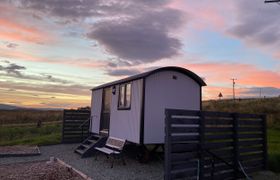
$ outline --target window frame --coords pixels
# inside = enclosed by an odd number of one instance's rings
[[[132,97],[131,99],[132,93],[131,95],[132,89],[132,83],[130,82],[126,83],[124,83],[120,84],[118,90],[119,88],[118,99],[118,110],[130,110],[131,108],[131,101]],[[124,105],[122,106],[120,106],[121,98],[121,87],[124,87],[124,92],[123,97],[124,95],[123,99],[124,97]],[[130,102],[129,106],[127,106],[127,85],[130,85],[130,91],[129,102]]]

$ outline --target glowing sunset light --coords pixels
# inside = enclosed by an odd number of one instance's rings
[[[236,78],[236,98],[254,98],[259,97],[260,88],[263,96],[271,97],[280,96],[280,55],[279,51],[280,41],[279,35],[280,29],[280,7],[274,4],[265,4],[263,0],[251,1],[238,0],[215,3],[209,0],[203,1],[179,0],[155,1],[136,1],[124,0],[107,2],[100,0],[94,1],[88,0],[78,1],[66,0],[62,1],[58,0],[49,1],[45,0],[15,0],[7,1],[0,1],[0,104],[7,104],[19,106],[41,108],[71,108],[90,105],[91,88],[95,86],[163,66],[179,66],[190,70],[202,77],[208,85],[203,88],[203,100],[219,99],[218,95],[221,91],[223,98],[232,98],[232,83],[231,78]]]

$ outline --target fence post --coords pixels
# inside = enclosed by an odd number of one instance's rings
[[[203,180],[204,178],[204,153],[205,155],[204,151],[205,145],[204,147],[205,139],[205,119],[203,111],[200,111],[199,115],[200,119],[199,124],[199,144],[198,148],[200,149],[198,149],[199,155],[199,180]]]
[[[267,170],[268,168],[268,159],[267,144],[267,126],[266,119],[266,115],[261,115],[262,122],[263,134],[263,148],[264,164],[264,169]]]
[[[65,108],[63,111],[63,117],[62,130],[62,137],[61,141],[63,144],[64,140],[64,132],[65,126],[64,128],[65,124]]]
[[[239,162],[238,164],[239,158],[239,141],[238,137],[239,127],[239,120],[238,113],[234,113],[232,114],[233,118],[233,145],[234,155],[233,164],[235,172],[234,175],[235,173],[235,178],[238,179],[239,177]]]
[[[171,142],[170,138],[171,134],[171,118],[172,118],[170,113],[169,110],[166,109],[165,112],[165,151],[164,149],[165,155],[165,164],[164,179],[166,180],[170,180],[171,178],[171,158],[170,160],[171,152]]]

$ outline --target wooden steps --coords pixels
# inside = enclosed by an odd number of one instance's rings
[[[105,145],[107,138],[107,137],[102,136],[94,134],[90,136],[85,140],[76,148],[74,152],[80,155],[81,155],[82,158],[87,157],[94,154],[95,149],[93,148],[97,147],[101,147]]]

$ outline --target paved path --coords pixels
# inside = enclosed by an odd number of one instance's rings
[[[56,157],[62,160],[68,164],[81,171],[95,180],[101,180],[105,179],[107,180],[111,179],[124,180],[122,179],[129,180],[156,180],[163,179],[163,161],[154,161],[147,164],[141,164],[136,159],[126,158],[126,166],[122,165],[121,161],[115,160],[114,168],[110,169],[111,161],[105,158],[105,156],[99,155],[97,160],[93,157],[86,158],[82,158],[74,152],[75,147],[79,144],[58,144],[60,145],[44,146],[40,147],[41,155],[39,156],[22,157],[18,157],[0,158],[0,164],[7,164],[19,162],[24,162],[49,159],[51,157]]]

